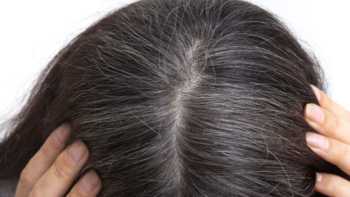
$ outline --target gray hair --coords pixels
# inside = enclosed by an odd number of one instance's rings
[[[305,132],[313,129],[304,121],[303,110],[305,103],[317,102],[309,83],[325,90],[323,73],[316,59],[305,51],[283,23],[271,13],[250,3],[237,0],[141,0],[112,12],[91,26],[74,39],[52,60],[39,79],[26,106],[12,121],[12,128],[4,142],[0,146],[0,178],[8,178],[17,176],[26,163],[38,149],[53,129],[64,122],[71,122],[74,132],[70,142],[78,138],[83,140],[90,149],[91,155],[86,169],[95,168],[104,183],[100,196],[106,197],[117,196],[168,196],[198,197],[227,196],[247,197],[256,196],[293,196],[297,197],[322,196],[313,191],[316,171],[325,171],[342,174],[337,168],[318,157],[305,144]]]

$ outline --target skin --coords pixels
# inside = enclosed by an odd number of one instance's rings
[[[308,145],[313,151],[324,159],[337,166],[347,174],[350,175],[350,112],[340,105],[335,102],[322,91],[312,85],[313,90],[319,101],[320,105],[313,104],[311,103],[306,105],[305,112],[305,117],[310,126],[318,132],[308,132],[306,135],[306,140]],[[336,175],[332,174],[317,172],[315,190],[327,196],[338,197],[346,197],[350,196],[350,181]]]
[[[65,124],[56,129],[47,139],[40,149],[30,160],[22,171],[20,177],[16,190],[15,197],[59,197],[63,196],[74,197],[92,197],[97,196],[101,188],[101,181],[95,171],[91,170],[86,173],[72,186],[72,185],[88,158],[89,152],[86,146],[82,141],[77,141],[66,147],[66,142],[71,132],[69,125]]]
[[[60,197],[66,194],[69,197],[92,197],[97,196],[101,188],[101,181],[97,174],[92,170],[83,175],[74,186],[71,186],[73,182],[88,159],[89,151],[82,141],[77,141],[67,147],[65,143],[71,131],[69,125],[64,124],[58,128],[51,134],[43,145],[27,164],[21,173],[19,181],[16,190],[16,197]],[[322,91],[311,85],[320,105],[310,103],[305,106],[305,120],[318,132],[306,132],[306,141],[308,145],[313,151],[324,159],[337,166],[350,176],[350,112],[335,102]],[[336,175],[327,173],[317,172],[317,180],[315,186],[315,190],[328,196],[337,197],[345,197],[350,196],[350,181]]]

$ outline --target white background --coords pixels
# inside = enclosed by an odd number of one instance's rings
[[[53,56],[70,40],[99,18],[104,16],[107,12],[134,1],[126,0],[62,0],[58,1],[36,0],[29,1],[25,0],[1,0],[0,6],[0,122],[8,117],[19,109],[26,97],[29,89],[39,73]],[[350,82],[349,54],[350,40],[350,3],[346,0],[271,0],[251,0],[276,14],[287,24],[298,39],[317,56],[325,72],[328,85],[328,93],[335,100],[350,110],[350,91],[348,86]]]

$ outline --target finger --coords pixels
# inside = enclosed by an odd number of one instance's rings
[[[52,165],[48,170],[39,180],[34,186],[30,196],[34,197],[45,196],[55,197],[59,197],[65,194],[68,190],[76,177],[87,160],[88,156],[88,151],[86,146],[79,140],[78,140],[67,148],[66,150],[61,153]]]
[[[336,116],[346,118],[349,122],[350,120],[350,112],[342,106],[331,99],[326,93],[315,86],[313,85],[311,85],[312,89],[318,100],[318,101],[322,107],[330,111],[336,115]]]
[[[306,119],[306,120],[309,124],[309,125],[319,132],[329,137],[335,138],[336,139],[345,143],[349,143],[350,145],[350,121],[344,121],[344,119],[341,119],[336,116],[331,112],[315,104],[311,103],[306,105],[305,113]]]
[[[343,178],[332,174],[324,173],[317,173],[316,183],[315,186],[315,190],[327,196],[339,197],[343,197],[350,196],[350,182]]]
[[[101,188],[101,182],[98,176],[95,171],[91,170],[82,177],[74,186],[70,192],[69,191],[68,197],[96,197]]]
[[[340,168],[343,171],[349,175],[350,175],[350,145],[346,144],[334,139],[312,132],[307,132],[306,134],[306,138],[307,144],[312,150],[324,159]]]
[[[64,148],[65,144],[70,132],[70,128],[68,124],[64,124],[59,127],[53,131],[36,154],[32,157],[22,171],[19,180],[16,191],[16,197],[27,196],[29,192],[35,184],[44,173],[52,164],[59,154]]]

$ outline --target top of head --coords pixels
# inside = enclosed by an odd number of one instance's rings
[[[85,141],[91,152],[89,167],[94,167],[100,174],[104,187],[101,196],[260,196],[311,196],[315,170],[325,165],[305,146],[304,134],[309,129],[303,117],[303,107],[306,102],[317,102],[309,85],[313,84],[323,89],[322,73],[316,61],[307,54],[283,24],[270,13],[250,3],[234,0],[144,0],[129,5],[109,14],[82,33],[57,55],[45,72],[35,95],[36,100],[46,99],[40,112],[41,122],[36,124],[35,128],[53,128],[63,121],[69,120],[73,124],[74,137]]]

